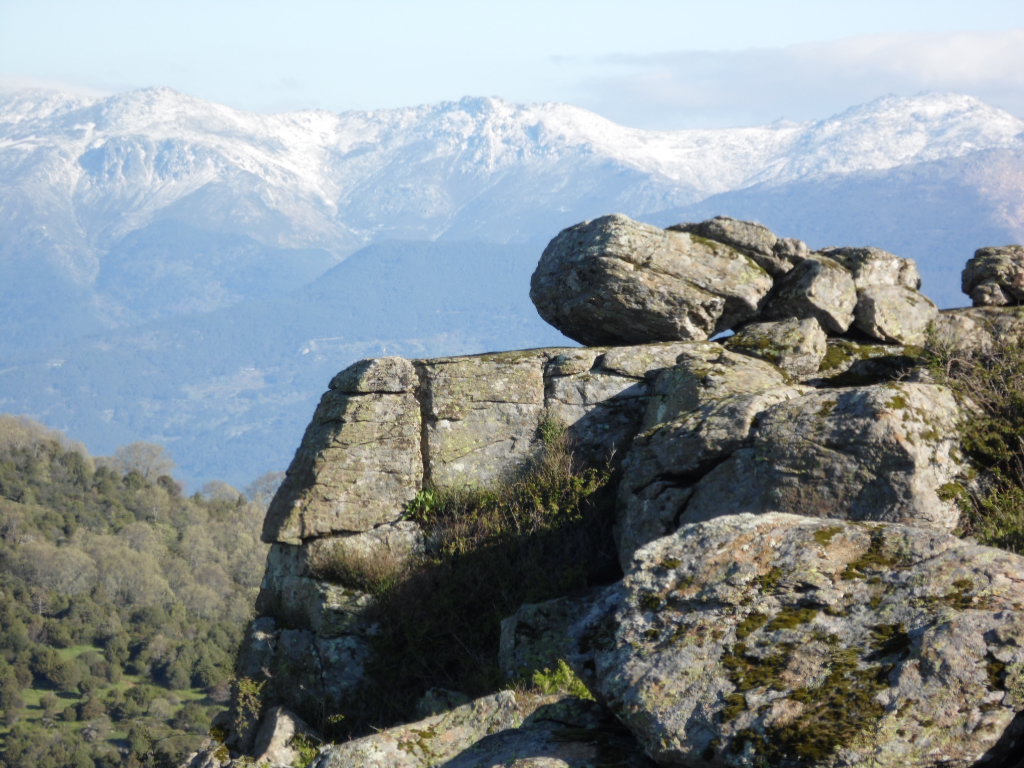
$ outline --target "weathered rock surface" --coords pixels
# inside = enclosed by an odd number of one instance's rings
[[[690,345],[681,342],[609,348],[571,349],[556,348],[412,361],[394,357],[360,361],[336,376],[321,402],[265,519],[263,540],[294,545],[316,537],[361,533],[399,521],[406,505],[426,483],[451,487],[485,484],[514,470],[543,443],[538,431],[542,424],[569,427],[573,441],[584,458],[601,462],[616,450],[622,450],[637,432],[654,373],[672,364]]]
[[[703,339],[753,318],[772,285],[771,277],[745,253],[721,242],[636,222],[619,214],[581,223],[558,234],[546,248],[531,281],[531,298],[543,318],[569,337],[588,345]]]
[[[959,520],[953,497],[970,474],[958,446],[959,407],[922,367],[922,343],[972,351],[1024,333],[1024,307],[938,311],[922,296],[916,264],[876,248],[834,248],[816,253],[757,224],[723,217],[662,230],[615,215],[566,229],[547,247],[530,292],[544,318],[584,343],[636,345],[531,350],[415,361],[390,358],[361,361],[334,377],[267,516],[264,537],[272,546],[254,620],[240,652],[237,674],[262,686],[266,703],[284,704],[313,722],[329,713],[360,715],[380,626],[372,591],[426,551],[422,530],[403,516],[421,488],[485,485],[514,473],[564,429],[577,456],[615,470],[618,556],[628,577],[617,585],[522,607],[502,623],[498,661],[505,674],[521,679],[568,656],[660,766],[771,766],[775,768],[1017,768],[1024,746],[1024,568],[1022,559],[948,536]],[[318,766],[535,766],[652,766],[601,705],[579,700],[508,692],[472,701],[443,681],[415,706],[422,721],[325,748]],[[963,276],[977,302],[1024,302],[1024,247],[980,250]],[[254,755],[255,718],[249,718],[226,744]],[[727,327],[738,331],[724,343],[705,339]],[[858,343],[864,333],[882,343]]]
[[[586,768],[597,765],[612,764],[626,768],[653,768],[632,737],[613,721],[608,712],[593,702],[557,696],[540,696],[504,691],[418,722],[385,730],[370,736],[326,748],[313,766],[320,768],[428,768],[442,765],[446,768],[482,768],[486,766],[514,766],[520,768]]]
[[[746,325],[725,341],[725,347],[731,351],[759,358],[775,365],[791,376],[800,378],[809,376],[817,372],[827,351],[827,337],[817,320],[810,318],[791,318],[784,320]]]
[[[913,259],[901,257],[878,248],[870,247],[831,247],[815,252],[841,264],[850,271],[858,291],[871,286],[901,286],[909,290],[917,291],[921,284],[921,278],[916,263]]]
[[[336,637],[347,634],[365,634],[363,615],[372,603],[370,596],[362,591],[330,582],[323,578],[317,579],[310,570],[306,552],[300,547],[275,543],[269,552],[267,567],[255,609],[262,615],[271,615],[285,626],[311,629],[321,637]]]
[[[918,292],[900,285],[870,285],[859,291],[855,314],[854,326],[865,334],[882,341],[900,344],[921,345],[926,341],[932,325],[938,314],[938,309],[932,301]]]
[[[660,424],[637,437],[624,463],[618,491],[617,542],[620,562],[626,568],[639,547],[676,529],[695,487],[702,477],[748,442],[755,419],[769,407],[803,395],[810,388],[795,386],[778,386],[758,392],[726,395],[716,399],[709,399],[675,420]]]
[[[643,419],[642,428],[646,429],[673,419],[697,408],[703,403],[736,394],[759,392],[789,383],[788,378],[778,367],[762,360],[729,351],[716,342],[689,344],[678,357],[676,365],[661,371],[655,376]]]
[[[442,486],[478,485],[495,479],[518,462],[525,461],[537,447],[537,430],[543,417],[544,405],[543,365],[547,357],[543,350],[467,357],[443,358],[419,363],[425,384],[422,397],[426,446],[425,475],[432,483]]]
[[[335,377],[328,392],[323,396],[283,482],[273,500],[264,523],[264,541],[298,544],[302,539],[336,531],[361,532],[381,523],[397,520],[403,506],[421,487],[423,472],[421,458],[421,415],[416,397],[417,377],[413,363],[401,358],[385,358],[358,362]]]
[[[818,378],[810,381],[816,385],[829,386],[857,386],[906,379],[921,363],[920,355],[910,354],[918,350],[909,350],[901,345],[861,343],[841,338],[828,338],[827,351],[819,367]]]
[[[609,457],[621,456],[638,430],[650,391],[652,377],[659,371],[674,365],[677,357],[689,348],[690,342],[668,343],[606,348],[588,348],[565,351],[550,357],[545,369],[545,420],[550,424],[567,426],[575,449],[583,460],[599,465],[605,463]]]
[[[977,250],[973,258],[969,260],[962,274],[962,291],[970,296],[975,306],[994,306],[1017,305],[1024,303],[1024,246],[1014,245],[1010,246],[981,248]]]
[[[780,320],[788,318],[815,318],[827,332],[843,333],[852,325],[857,300],[855,284],[851,272],[833,259],[813,254],[777,280],[762,309],[761,317],[771,320]]]
[[[502,620],[499,650],[499,666],[508,680],[527,679],[535,671],[555,668],[558,661],[566,658],[575,650],[568,630],[589,608],[596,596],[595,591],[583,596],[559,598],[540,603],[523,604],[516,613]]]
[[[270,616],[260,616],[252,622],[240,648],[236,669],[239,678],[248,678],[264,686],[264,701],[290,704],[308,719],[325,711],[336,712],[342,710],[365,684],[367,663],[372,656],[368,637],[363,633],[321,636],[311,629],[282,626]],[[244,752],[251,747],[252,733],[235,734],[229,745]]]
[[[991,348],[994,341],[998,339],[1015,338],[1024,338],[1024,308],[1014,307],[1001,308],[993,307],[975,307],[941,311],[934,322],[934,339],[932,343],[957,349],[983,351]]]
[[[810,252],[806,244],[798,240],[779,237],[765,226],[755,222],[743,221],[723,216],[719,216],[703,222],[679,224],[666,228],[670,231],[686,232],[729,245],[742,251],[748,255],[769,274],[775,277],[786,273],[797,263],[807,257]]]
[[[1017,713],[1024,709],[1024,557],[972,544],[939,532],[890,524],[858,524],[775,514],[730,516],[686,527],[641,549],[627,578],[612,587],[574,631],[582,650],[575,662],[591,687],[641,741],[660,766],[842,766],[850,768],[1009,765],[1020,758],[1024,729]]]
[[[550,349],[417,361],[390,359],[362,361],[336,376],[304,439],[288,477],[268,513],[265,535],[275,537],[257,603],[261,629],[250,636],[243,651],[247,676],[269,680],[278,701],[303,714],[311,694],[333,704],[342,702],[365,683],[364,672],[377,626],[369,615],[374,585],[383,582],[424,549],[423,534],[415,523],[402,519],[406,505],[426,482],[451,487],[483,484],[513,472],[543,444],[545,430],[566,429],[577,453],[598,466],[621,456],[639,430],[655,375],[676,362],[692,343],[674,342],[627,347],[576,349]],[[402,401],[401,419],[387,408],[371,412],[372,418],[331,420],[332,409],[352,410],[385,398]],[[344,667],[340,673],[326,673],[327,665]],[[389,470],[400,463],[403,468],[398,478]]]
[[[784,512],[811,516],[899,522],[952,530],[960,518],[949,488],[966,468],[960,455],[956,428],[960,411],[951,393],[941,385],[906,382],[831,390],[817,390],[767,408],[759,416],[747,444],[700,479],[680,519],[684,522],[698,522],[718,516],[746,512]]]

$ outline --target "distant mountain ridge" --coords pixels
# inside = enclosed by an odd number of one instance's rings
[[[31,414],[104,452],[136,438],[167,442],[190,479],[219,476],[240,483],[287,462],[308,408],[332,371],[381,348],[423,356],[556,343],[562,338],[535,316],[524,283],[544,244],[565,226],[615,210],[660,224],[721,214],[760,220],[781,234],[822,245],[877,245],[920,260],[927,293],[946,305],[962,302],[954,276],[974,247],[1024,240],[1024,121],[970,97],[952,94],[883,98],[819,121],[723,130],[648,131],[620,126],[584,110],[563,104],[516,105],[489,97],[426,106],[335,114],[316,110],[267,116],[241,112],[160,87],[88,99],[45,91],[0,91],[0,294],[7,332],[0,345],[0,409]],[[400,309],[343,280],[366,281],[387,274]],[[339,306],[319,283],[346,286],[348,306]],[[414,328],[389,323],[388,313],[416,318]],[[238,446],[200,444],[237,434]],[[350,255],[367,248],[359,263],[344,269]]]

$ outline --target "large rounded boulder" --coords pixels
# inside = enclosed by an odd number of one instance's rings
[[[531,298],[541,316],[564,334],[585,345],[611,345],[683,340],[701,340],[754,318],[761,303],[772,287],[772,278],[751,257],[733,246],[686,232],[670,231],[635,221],[623,215],[610,215],[569,227],[553,239],[544,252],[531,280]]]

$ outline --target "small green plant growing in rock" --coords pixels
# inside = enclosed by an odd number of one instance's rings
[[[936,379],[950,387],[965,407],[960,432],[963,449],[980,473],[963,493],[947,488],[948,495],[957,499],[964,512],[961,533],[973,536],[981,542],[1024,554],[1024,339],[994,334],[992,346],[979,350],[964,350],[933,343],[928,347],[930,368]]]
[[[301,734],[297,734],[290,740],[289,745],[297,752],[297,756],[292,764],[293,768],[308,768],[315,760],[319,754],[319,746],[315,740],[308,736]]]
[[[254,733],[262,715],[264,693],[266,686],[266,681],[259,681],[246,677],[235,679],[233,688],[232,713],[232,732],[239,736],[242,741],[246,741]]]
[[[594,700],[594,696],[575,672],[564,659],[559,659],[554,669],[547,668],[533,673],[531,681],[534,688],[545,694],[562,694],[589,700]]]

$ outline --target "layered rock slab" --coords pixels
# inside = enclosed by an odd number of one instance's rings
[[[542,444],[541,426],[568,429],[583,459],[600,462],[627,445],[637,431],[655,372],[673,365],[689,346],[685,341],[611,348],[568,349],[554,348],[421,360],[382,358],[361,361],[336,375],[319,405],[264,521],[264,541],[294,545],[318,537],[366,533],[399,521],[409,500],[427,483],[444,487],[478,486],[503,477],[525,462]]]
[[[1021,755],[1024,696],[1024,558],[935,531],[892,524],[818,520],[790,515],[733,515],[685,527],[642,548],[625,580],[611,587],[573,631],[581,649],[574,662],[591,687],[638,738],[660,766],[844,766],[848,768],[965,768],[976,765],[1009,765]]]
[[[749,255],[727,244],[688,233],[661,229],[616,214],[585,222],[562,231],[546,248],[531,279],[531,298],[541,317],[568,336],[586,345],[631,344],[661,341],[703,339],[754,317],[773,280]]]
[[[800,396],[810,390],[806,387],[777,385],[757,392],[721,393],[719,397],[706,400],[676,419],[660,424],[637,436],[623,464],[622,478],[619,485],[616,538],[620,562],[627,568],[635,551],[644,544],[674,531],[700,479],[748,442],[755,421],[762,412],[777,404]]]
[[[756,222],[739,220],[724,216],[718,216],[702,222],[673,225],[667,228],[670,231],[686,232],[727,244],[746,253],[767,272],[774,277],[784,274],[790,270],[794,265],[808,256],[810,252],[807,244],[795,239],[780,238],[768,228]]]

